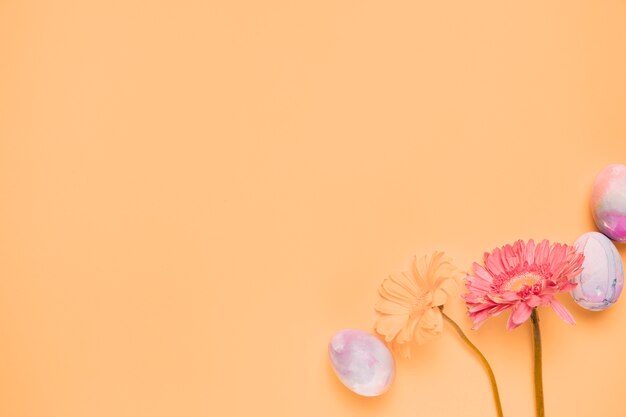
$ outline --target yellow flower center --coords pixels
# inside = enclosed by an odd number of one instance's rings
[[[517,292],[521,290],[525,287],[531,287],[537,283],[541,282],[541,277],[539,275],[531,273],[525,273],[517,276],[513,278],[505,285],[505,289],[510,291]]]

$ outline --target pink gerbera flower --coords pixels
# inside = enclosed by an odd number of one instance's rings
[[[561,244],[551,244],[546,239],[536,245],[532,239],[526,243],[520,240],[511,245],[506,245],[484,254],[484,267],[474,262],[473,272],[467,276],[466,285],[468,292],[464,295],[473,324],[473,329],[479,328],[487,318],[497,315],[508,309],[512,310],[506,327],[511,330],[519,326],[529,318],[533,309],[539,306],[550,306],[566,323],[575,324],[574,319],[564,306],[555,299],[555,294],[568,291],[577,285],[571,280],[581,272],[584,256],[572,246]]]

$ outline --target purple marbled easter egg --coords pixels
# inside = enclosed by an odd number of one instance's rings
[[[392,354],[382,341],[371,334],[364,331],[348,329],[339,331],[332,337],[328,347],[330,360],[334,371],[342,383],[353,392],[363,396],[377,396],[387,391],[393,381],[395,373],[395,364]]]
[[[617,164],[613,164],[606,167],[600,172],[596,178],[592,188],[591,207],[594,220],[599,230],[610,238],[621,243],[626,243],[626,166]]]
[[[615,246],[605,235],[595,232],[590,232],[584,234],[576,240],[575,245],[576,249],[584,254],[583,271],[575,279],[577,286],[570,292],[575,301],[582,307],[589,310],[603,310],[608,308],[616,302],[623,288],[624,282],[624,270],[621,257]]]

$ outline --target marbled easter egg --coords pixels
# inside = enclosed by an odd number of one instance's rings
[[[348,329],[339,331],[331,339],[328,349],[331,363],[334,371],[342,383],[353,392],[363,396],[377,396],[387,391],[393,380],[395,373],[395,364],[392,354],[382,341],[366,331]]]
[[[621,257],[614,244],[603,234],[595,232],[590,232],[584,234],[576,240],[575,245],[576,249],[584,254],[583,272],[574,279],[578,285],[571,292],[572,297],[581,306],[589,310],[605,310],[616,302],[623,288],[624,282],[624,271]]]
[[[599,230],[610,238],[614,240],[622,243],[626,242],[626,166],[617,164],[606,166],[596,178],[592,188],[591,207],[594,220]]]

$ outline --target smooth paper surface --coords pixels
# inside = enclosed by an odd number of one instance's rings
[[[606,164],[626,162],[626,4],[623,0],[437,1],[56,1],[0,1],[0,415],[8,417],[325,416],[495,416],[488,380],[478,362],[450,330],[417,350],[411,360],[398,360],[396,381],[388,393],[378,398],[361,398],[346,390],[332,373],[326,346],[334,332],[344,328],[373,329],[378,286],[388,274],[408,269],[412,258],[443,249],[464,270],[496,246],[530,238],[572,243],[583,233],[595,230],[588,206],[594,177]],[[626,299],[601,313],[583,311],[568,296],[559,297],[578,322],[568,327],[551,310],[542,310],[546,415],[551,416],[619,416],[626,413]],[[534,415],[530,324],[507,333],[505,313],[472,332],[460,298],[448,310],[493,363],[506,417]]]

